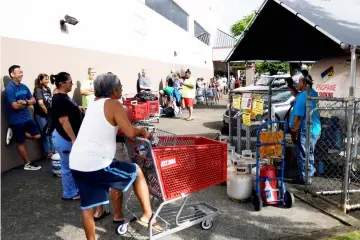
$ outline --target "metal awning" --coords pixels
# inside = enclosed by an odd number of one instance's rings
[[[236,45],[237,39],[230,35],[218,29],[217,29],[215,42],[213,46],[213,48],[232,48]]]
[[[280,61],[317,61],[326,57],[338,56],[346,53],[345,49],[350,45],[360,46],[360,18],[357,16],[360,11],[360,5],[354,0],[347,0],[346,3],[341,0],[284,0],[280,1],[276,0],[266,0],[255,15],[254,19],[236,45],[227,57],[227,61],[247,61],[262,60],[271,61],[275,60]]]

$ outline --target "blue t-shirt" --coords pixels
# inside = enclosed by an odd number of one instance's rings
[[[151,81],[148,77],[140,76],[139,83],[139,85],[144,87],[146,88],[150,88],[151,86]]]
[[[6,85],[5,90],[5,102],[7,109],[8,113],[9,123],[10,125],[24,123],[30,120],[32,120],[29,110],[27,107],[22,109],[16,110],[12,108],[11,104],[19,100],[28,100],[32,98],[33,97],[28,87],[25,85],[21,83],[17,84],[13,81],[11,81]]]
[[[299,93],[296,99],[293,110],[292,115],[290,119],[290,127],[292,128],[294,123],[293,119],[295,118],[293,117],[302,117],[302,122],[301,120],[300,129],[305,131],[306,127],[306,91],[302,91],[304,92]],[[319,111],[315,110],[311,115],[311,119],[310,134],[318,136],[321,132],[321,127]],[[310,109],[311,110],[315,109],[317,106],[317,100],[311,100],[311,104]],[[310,96],[314,97],[318,97],[318,93],[315,90],[311,89],[310,92]]]

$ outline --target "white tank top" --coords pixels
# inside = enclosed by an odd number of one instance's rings
[[[116,137],[118,130],[118,126],[112,126],[107,120],[104,113],[104,108],[105,102],[108,98],[104,99],[100,99],[91,103],[88,107],[76,140],[71,150],[69,162],[70,169],[86,172],[96,171],[104,168],[110,165],[115,156],[116,150]]]

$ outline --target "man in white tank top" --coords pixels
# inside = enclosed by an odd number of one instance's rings
[[[152,214],[148,187],[144,176],[140,168],[136,164],[127,162],[114,161],[116,149],[116,138],[119,127],[127,137],[132,138],[139,136],[149,139],[150,135],[144,128],[136,128],[132,126],[128,119],[123,107],[119,101],[122,92],[120,80],[114,74],[104,74],[98,76],[94,83],[94,87],[96,99],[88,108],[77,137],[70,154],[70,167],[73,176],[78,186],[81,200],[82,218],[84,229],[88,240],[95,240],[95,228],[93,208],[108,203],[109,188],[111,188],[111,196],[114,203],[114,209],[121,210],[121,192],[127,191],[132,184],[134,191],[140,202],[143,209],[143,216],[137,220],[142,226],[147,226]],[[157,226],[153,226],[154,230],[158,230]]]

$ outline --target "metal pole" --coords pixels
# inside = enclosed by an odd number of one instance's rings
[[[350,78],[349,95],[347,121],[347,131],[346,154],[346,160],[344,164],[344,171],[343,186],[344,190],[342,195],[341,202],[342,209],[345,213],[347,209],[349,184],[349,165],[351,160],[352,138],[352,129],[354,114],[354,92],[356,84],[356,50],[357,46],[352,46],[350,50],[351,50],[351,59]]]
[[[232,130],[233,126],[232,125],[232,95],[230,91],[229,92],[228,96],[229,108],[229,139],[230,144],[232,147],[233,141]],[[231,63],[227,62],[227,66],[228,80],[228,87],[230,87],[230,80],[229,82],[230,76],[230,64]]]
[[[310,92],[310,87],[308,84],[306,91],[306,150],[305,169],[305,180],[304,178],[305,184],[305,191],[309,190],[308,189],[309,181],[308,173],[309,175],[309,167],[310,141],[310,134],[311,118],[310,109],[311,105]],[[298,142],[301,139],[297,139]],[[299,169],[300,171],[302,170],[300,169]]]

